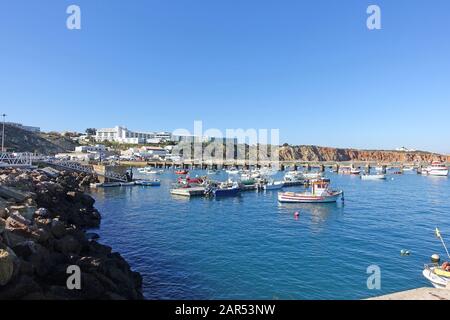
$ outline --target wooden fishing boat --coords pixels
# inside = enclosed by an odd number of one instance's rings
[[[343,191],[339,190],[332,190],[329,188],[330,180],[328,179],[319,179],[311,182],[311,191],[301,193],[287,192],[282,192],[278,193],[278,201],[280,202],[307,203],[323,203],[336,202],[339,198],[343,198]]]
[[[263,184],[263,189],[266,190],[277,190],[283,188],[284,184],[284,182],[282,181],[271,181],[264,185]]]
[[[145,186],[160,186],[161,182],[159,179],[153,179],[149,180],[139,180],[135,182],[136,185]]]
[[[386,175],[384,174],[373,174],[371,175],[367,174],[363,174],[365,175],[361,175],[361,180],[386,180]]]

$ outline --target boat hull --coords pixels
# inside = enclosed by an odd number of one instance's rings
[[[378,175],[362,175],[361,178],[363,180],[384,180],[386,179],[386,175],[381,175],[382,174]]]
[[[285,183],[282,183],[278,184],[268,184],[263,186],[263,189],[266,190],[278,190],[282,188],[283,188],[284,184]]]
[[[217,189],[213,191],[213,193],[215,197],[226,197],[235,196],[239,195],[240,190],[238,188],[235,188],[231,189]]]
[[[427,173],[427,175],[434,176],[448,176],[448,170],[428,170]]]
[[[422,273],[425,278],[430,281],[431,284],[436,288],[445,288],[447,287],[448,279],[444,277],[439,276],[434,273],[432,268],[425,268]]]
[[[279,193],[278,196],[278,200],[279,202],[288,203],[332,203],[337,201],[342,195],[342,191],[338,191],[340,192],[336,192],[331,195],[327,195],[319,196],[304,194],[299,194]]]

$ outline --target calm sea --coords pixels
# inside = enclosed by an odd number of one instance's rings
[[[172,172],[160,175],[162,187],[126,187],[105,189],[92,193],[97,201],[96,206],[103,215],[102,225],[99,231],[101,242],[109,245],[127,259],[133,269],[141,273],[144,280],[144,296],[149,299],[358,299],[429,285],[421,274],[423,264],[429,262],[432,253],[446,254],[433,230],[438,226],[444,238],[450,241],[450,183],[447,177],[427,177],[414,174],[391,175],[387,181],[361,181],[359,177],[327,174],[332,180],[333,187],[345,190],[345,202],[333,204],[281,204],[277,202],[277,191],[259,192],[243,192],[240,197],[216,200],[199,198],[188,199],[172,197],[169,193],[170,185],[176,178]],[[381,273],[381,290],[367,289],[367,268],[372,265],[380,266]],[[410,250],[411,256],[400,256],[401,249]],[[284,189],[292,191],[302,190],[301,186]],[[300,213],[299,220],[293,218],[296,211]],[[226,174],[222,173],[216,177],[226,179]]]

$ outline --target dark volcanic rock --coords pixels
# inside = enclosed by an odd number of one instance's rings
[[[86,233],[85,229],[99,226],[101,218],[100,214],[94,207],[95,200],[79,188],[84,184],[96,181],[96,177],[80,174],[64,172],[56,176],[37,171],[29,171],[5,169],[0,171],[0,187],[3,191],[0,195],[0,206],[3,205],[0,218],[0,299],[142,299],[142,279],[140,274],[132,271],[126,261],[117,253],[113,253],[110,247],[94,241],[100,237],[94,233]],[[81,273],[81,289],[69,290],[66,283],[69,276],[68,266],[79,266]],[[7,203],[4,196],[13,201]]]

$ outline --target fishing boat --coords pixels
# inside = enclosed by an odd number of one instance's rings
[[[216,197],[220,197],[237,196],[240,192],[240,190],[239,186],[237,182],[233,182],[231,185],[228,183],[224,183],[222,184],[217,188],[212,189],[212,194]]]
[[[440,266],[439,263],[427,264],[424,266],[424,270],[422,272],[423,276],[436,288],[446,288],[448,283],[450,285],[450,262],[445,262]]]
[[[438,176],[448,176],[448,171],[449,173],[448,167],[444,163],[437,161],[433,161],[431,165],[426,168],[423,169],[422,172],[423,175]]]
[[[306,172],[308,173],[303,173],[303,178],[308,179],[318,179],[322,178],[324,174],[322,173],[324,172]]]
[[[407,167],[403,167],[402,170],[406,172],[414,171],[416,169],[412,166],[405,166]]]
[[[190,171],[186,170],[182,169],[184,170],[179,170],[175,171],[175,174],[180,175],[185,175],[189,173],[189,172]]]
[[[331,190],[329,187],[330,183],[330,179],[319,179],[311,182],[311,191],[301,193],[287,192],[282,192],[278,193],[278,201],[281,202],[307,203],[323,203],[336,202],[340,197],[343,199],[343,190]]]
[[[135,181],[130,181],[132,182],[120,182],[120,186],[133,186],[135,185]]]
[[[227,169],[226,172],[227,173],[230,175],[236,175],[240,173],[240,169],[239,171],[237,168],[229,168],[231,169]]]
[[[285,174],[284,179],[285,182],[302,182],[304,181],[304,177],[302,173],[303,172],[295,171],[290,171]]]
[[[386,179],[386,175],[384,174],[375,174],[371,175],[367,174],[364,174],[360,176],[361,178],[361,180],[384,180]]]
[[[350,174],[355,175],[359,175],[361,172],[361,170],[357,168],[351,168],[350,173]]]
[[[217,173],[217,171],[212,169],[208,169],[210,170],[207,170],[207,174],[210,175],[218,174]]]
[[[450,262],[446,261],[440,264],[440,256],[434,253],[431,257],[432,264],[425,264],[424,269],[422,273],[425,278],[430,281],[432,285],[436,288],[449,288],[450,282]],[[436,228],[435,233],[436,237],[440,240],[450,260],[449,253],[444,241],[438,228]]]
[[[263,189],[266,190],[275,190],[283,188],[284,184],[284,182],[282,181],[269,181],[267,184],[263,185]]]
[[[149,180],[139,180],[135,182],[136,185],[145,186],[160,186],[161,183],[159,179],[153,179]]]

